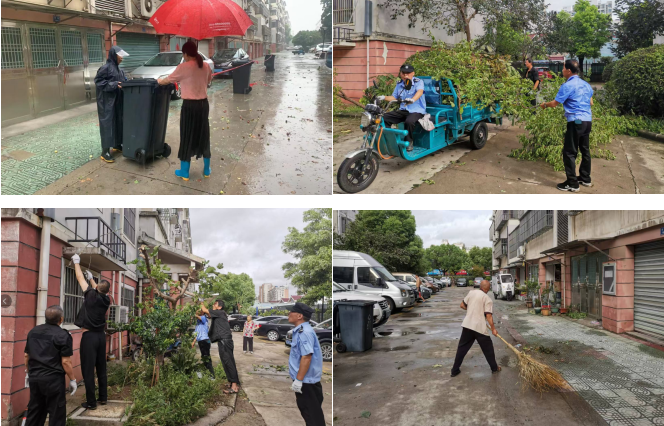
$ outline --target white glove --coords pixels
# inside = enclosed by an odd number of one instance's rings
[[[379,97],[378,95],[375,99],[378,101],[383,101],[385,98],[385,96],[381,95]]]
[[[70,380],[70,386],[71,394],[69,395],[74,395],[77,389],[77,384],[76,380]]]
[[[88,282],[93,279],[93,277],[92,273],[88,270],[85,271],[86,278]]]
[[[414,103],[414,100],[411,98],[407,98],[403,101],[407,104],[411,104]]]
[[[292,384],[291,388],[294,392],[302,394],[302,390],[303,382],[296,379],[295,379]]]
[[[78,254],[74,254],[72,257],[72,260],[74,264],[80,264],[80,258]]]

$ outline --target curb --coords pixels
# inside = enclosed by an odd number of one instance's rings
[[[664,134],[659,134],[652,132],[644,130],[636,130],[636,133],[641,137],[655,141],[664,143]]]
[[[215,409],[209,411],[205,416],[200,418],[193,423],[190,424],[190,426],[215,426],[223,422],[235,412],[235,408],[237,400],[237,394],[232,394],[232,398],[233,400],[231,406],[221,406]]]

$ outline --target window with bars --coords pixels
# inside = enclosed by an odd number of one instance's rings
[[[74,66],[83,65],[83,54],[81,34],[81,31],[63,30],[61,32],[61,40],[64,60],[66,66]]]
[[[135,289],[130,287],[125,286],[122,290],[121,299],[121,306],[125,306],[129,308],[129,312],[130,316],[133,313],[134,309],[135,293]]]
[[[126,236],[130,239],[132,243],[135,242],[135,225],[136,209],[123,208],[124,214],[124,222],[123,231]]]
[[[73,324],[84,299],[83,292],[76,278],[74,269],[69,267],[65,267],[61,285],[64,287],[62,304],[64,312],[64,319],[63,324]]]
[[[536,265],[529,265],[528,276],[528,280],[531,281],[538,281],[539,279],[539,265],[535,264]]]
[[[87,34],[88,54],[90,63],[97,63],[104,62],[104,57],[103,40],[101,34],[96,34],[90,33]]]
[[[8,27],[2,27],[1,36],[1,61],[0,63],[1,69],[13,69],[24,68],[25,66],[23,55],[22,36],[20,28]]]
[[[32,64],[34,69],[53,68],[58,66],[58,60],[57,55],[55,30],[46,28],[29,28],[30,39],[30,43],[32,55]]]

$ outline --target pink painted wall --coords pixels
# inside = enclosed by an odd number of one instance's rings
[[[359,100],[363,95],[363,91],[367,86],[367,42],[356,42],[355,47],[347,49],[335,46],[333,53],[334,68],[336,73],[335,84],[339,85],[348,97]],[[430,49],[426,47],[400,43],[377,41],[370,41],[369,46],[369,78],[383,74],[390,74],[397,75],[400,67],[411,55],[417,52]],[[387,48],[387,54],[384,58],[385,48]]]

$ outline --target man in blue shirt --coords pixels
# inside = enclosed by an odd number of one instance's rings
[[[291,349],[289,359],[289,373],[293,383],[291,388],[295,392],[297,405],[305,422],[306,426],[325,426],[325,421],[322,409],[323,395],[322,386],[320,382],[322,373],[322,355],[320,345],[316,334],[309,323],[314,310],[305,304],[297,302],[291,310],[288,317],[290,323],[294,325]]]
[[[589,143],[589,136],[592,125],[592,115],[591,111],[593,90],[588,83],[578,76],[579,70],[578,60],[565,60],[563,75],[567,80],[560,88],[555,100],[541,104],[541,108],[555,107],[559,104],[563,104],[567,121],[567,127],[562,154],[567,180],[557,185],[558,189],[562,191],[579,192],[579,184],[589,187],[592,186],[590,174],[591,170],[591,159]],[[582,158],[579,170],[579,176],[576,175],[576,158],[580,150]]]
[[[195,329],[196,336],[192,342],[192,349],[197,341],[201,352],[201,358],[205,366],[210,372],[213,378],[215,378],[215,374],[210,355],[211,345],[208,330],[208,318],[200,309],[196,314],[197,321]]]
[[[409,143],[407,151],[413,151],[413,143],[412,134],[418,121],[423,118],[426,111],[426,104],[424,94],[424,83],[419,79],[414,77],[414,69],[411,65],[403,64],[400,69],[400,80],[397,84],[393,92],[392,96],[379,96],[375,99],[389,101],[402,100],[399,110],[386,113],[383,117],[385,124],[389,126],[403,122],[408,133],[406,138]]]

